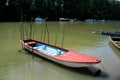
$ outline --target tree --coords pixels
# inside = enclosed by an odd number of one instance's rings
[[[48,20],[57,20],[61,17],[74,18],[79,18],[80,20],[91,19],[120,19],[120,3],[119,1],[111,0],[68,0],[70,1],[66,0],[0,0],[0,21],[30,21],[30,20],[35,18],[36,17],[41,17],[43,18],[48,17]]]

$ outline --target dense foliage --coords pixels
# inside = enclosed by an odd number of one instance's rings
[[[20,20],[26,21],[30,21],[30,20],[35,18],[36,17],[41,17],[43,18],[47,17],[49,21],[50,20],[57,20],[61,17],[72,18],[78,18],[79,20],[92,19],[96,19],[113,20],[119,20],[120,18],[120,3],[119,1],[111,0],[0,0],[0,21],[22,21]]]

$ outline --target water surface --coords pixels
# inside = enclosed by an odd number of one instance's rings
[[[35,32],[34,38],[42,41],[51,43],[61,47],[62,46],[65,48],[73,50],[77,52],[78,52],[90,55],[96,57],[100,58],[102,60],[102,64],[96,66],[103,71],[103,72],[107,74],[105,76],[103,73],[97,76],[93,76],[91,72],[86,68],[81,68],[77,69],[69,68],[59,65],[43,58],[30,54],[30,53],[23,50],[19,42],[20,38],[21,40],[20,33],[20,23],[18,22],[14,23],[10,22],[6,22],[4,23],[0,23],[0,46],[1,44],[0,53],[0,80],[119,80],[120,78],[120,52],[109,40],[108,36],[104,36],[99,34],[100,29],[101,30],[106,31],[116,31],[120,30],[120,23],[118,22],[99,22],[95,23],[75,22],[50,22],[38,24],[39,23],[31,23],[35,31],[34,34]],[[44,40],[44,27],[47,25],[49,32],[49,38],[47,33],[45,34],[46,36]],[[27,28],[31,24],[27,23],[23,23],[23,25]],[[97,34],[92,34],[93,31],[97,32]],[[63,37],[63,33],[65,33],[64,35]],[[24,35],[27,36],[27,35],[28,34]]]

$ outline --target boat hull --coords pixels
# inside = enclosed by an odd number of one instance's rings
[[[114,44],[112,45],[115,45],[119,50],[120,48],[120,37],[114,36],[109,36],[110,41]]]
[[[94,64],[84,63],[77,63],[71,62],[63,61],[56,59],[44,54],[40,54],[40,52],[34,50],[27,47],[25,47],[25,49],[36,54],[37,55],[41,57],[43,57],[54,62],[61,64],[68,67],[76,67],[74,68],[81,67],[86,67],[95,65],[95,62]],[[96,64],[97,64],[97,63],[96,62]]]

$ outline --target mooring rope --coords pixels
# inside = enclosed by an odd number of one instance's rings
[[[30,31],[29,35],[29,39],[32,39],[32,24],[30,22],[30,27],[29,28],[30,30],[29,33]]]
[[[43,38],[43,29],[41,29],[41,34],[40,37],[41,35],[40,40],[41,42]]]
[[[108,74],[110,74],[108,72],[104,67],[102,63],[100,63],[104,71]]]
[[[24,32],[23,23],[21,21],[20,26],[20,32],[21,40],[25,39],[24,38]],[[24,45],[22,45],[22,50],[24,47]]]
[[[23,23],[23,15],[24,17],[23,11],[21,6],[20,5],[20,9],[21,19],[20,26],[19,31],[20,29],[20,34],[21,40],[30,39],[34,38],[35,30],[35,28],[33,32],[33,28],[31,23],[29,26],[24,26]],[[32,74],[33,76],[34,72],[34,59],[33,48],[33,44],[32,46],[32,52],[31,50],[32,54],[33,63],[32,61],[33,68],[32,66],[31,74],[32,80],[33,80]],[[24,45],[22,45],[22,50],[24,47]],[[23,77],[25,77],[24,75]],[[31,66],[31,65],[30,64],[30,66]]]
[[[65,27],[63,25],[63,34],[62,43],[61,47],[63,47],[64,42],[65,32]]]
[[[44,41],[43,39],[44,43],[46,39],[46,25],[44,28]]]
[[[49,43],[49,32],[48,27],[46,22],[46,29],[48,37],[48,45]]]
[[[55,47],[57,44],[57,34],[55,37]]]
[[[29,37],[28,28],[27,26],[24,26],[25,33],[26,35],[26,39],[30,38]]]

